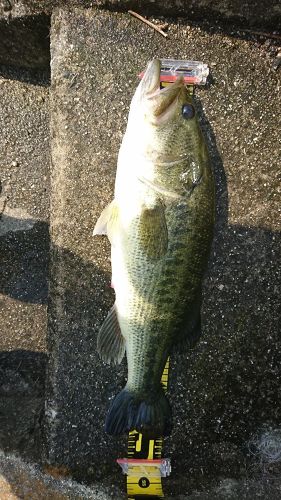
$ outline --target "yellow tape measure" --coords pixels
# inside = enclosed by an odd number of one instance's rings
[[[135,431],[129,432],[128,443],[128,459],[118,459],[117,461],[127,475],[127,488],[128,500],[134,500],[138,498],[146,496],[160,498],[164,497],[161,478],[169,475],[170,471],[170,460],[161,458],[162,454],[163,438],[150,439]],[[169,359],[168,359],[162,376],[161,381],[165,391],[167,390],[169,365]]]

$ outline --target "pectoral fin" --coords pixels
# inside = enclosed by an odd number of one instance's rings
[[[118,205],[114,199],[102,212],[94,228],[93,235],[107,235],[112,245],[113,244],[114,238],[117,233],[119,229],[119,212]]]
[[[142,212],[140,219],[140,226],[141,234],[140,241],[141,245],[147,256],[153,259],[157,259],[161,257],[166,253],[168,246],[168,232],[166,222],[164,205],[158,204],[157,206],[150,208],[145,207]]]
[[[118,364],[122,361],[125,351],[125,340],[121,332],[118,320],[115,303],[114,304],[103,323],[98,335],[97,344],[97,348],[98,352],[103,360],[107,363],[111,363]]]

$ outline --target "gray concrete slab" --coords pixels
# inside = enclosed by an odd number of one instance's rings
[[[0,75],[1,103],[0,126],[1,130],[0,145],[0,164],[1,186],[0,202],[1,208],[0,233],[3,270],[1,274],[1,294],[3,310],[1,317],[2,327],[6,334],[1,336],[0,345],[1,350],[23,349],[44,351],[46,346],[43,326],[46,322],[48,226],[49,208],[49,140],[48,82],[45,78],[36,83],[33,79],[30,83],[16,79],[23,76],[26,81],[29,73],[1,68]]]
[[[165,482],[167,494],[177,495],[217,484],[219,478],[238,478],[249,474],[248,442],[260,428],[280,425],[281,408],[279,402],[280,374],[279,302],[278,289],[280,273],[280,185],[278,178],[280,155],[280,74],[271,70],[271,62],[264,49],[253,42],[198,27],[190,27],[186,19],[170,25],[170,39],[166,40],[126,14],[74,9],[69,12],[58,10],[54,13],[51,38],[52,72],[51,108],[52,116],[52,214],[51,223],[52,253],[50,307],[50,361],[47,409],[48,460],[51,464],[67,466],[78,477],[113,482],[123,488],[114,460],[124,454],[125,439],[108,438],[103,431],[104,417],[111,399],[124,382],[126,367],[112,368],[104,365],[96,354],[96,334],[113,300],[113,294],[109,287],[110,278],[109,245],[105,238],[92,240],[92,229],[100,212],[112,198],[117,153],[125,127],[128,107],[137,82],[137,74],[152,57],[202,59],[211,66],[211,83],[207,89],[197,91],[197,105],[213,162],[217,189],[217,227],[209,269],[204,285],[203,326],[204,335],[194,351],[173,354],[171,362],[171,381],[169,393],[174,415],[174,432],[165,444],[165,455],[172,458],[173,476]]]
[[[48,228],[49,204],[49,171],[48,80],[42,74],[40,80],[36,80],[27,71],[13,70],[1,66],[0,73],[0,221],[0,257],[1,263],[0,286],[0,305],[1,325],[0,348],[0,448],[6,450],[16,450],[25,455],[40,457],[39,423],[44,403],[44,379],[46,364],[46,341],[47,319],[46,307],[47,297],[47,276],[49,243]]]

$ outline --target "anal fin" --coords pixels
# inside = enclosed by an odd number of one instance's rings
[[[120,364],[123,358],[125,351],[125,340],[121,332],[120,327],[118,320],[115,303],[114,304],[103,323],[98,335],[97,342],[97,348],[98,352],[103,360],[108,363]]]

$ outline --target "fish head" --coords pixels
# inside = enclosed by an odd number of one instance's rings
[[[182,77],[162,89],[160,87],[161,60],[155,59],[149,63],[142,79],[137,88],[131,103],[127,129],[130,146],[135,158],[138,156],[147,159],[146,166],[151,170],[144,173],[145,177],[155,178],[160,176],[165,183],[176,189],[181,189],[183,174],[189,177],[189,171],[198,161],[198,155],[202,149],[201,147],[203,140],[192,97],[188,91]],[[164,167],[174,166],[173,172]],[[139,168],[144,168],[142,163]]]
[[[161,60],[155,59],[149,63],[132,101],[131,110],[135,115],[138,114],[138,119],[142,118],[147,125],[151,125],[162,130],[164,125],[168,124],[177,117],[182,103],[185,99],[188,99],[188,94],[181,76],[176,81],[161,89],[160,86]]]

